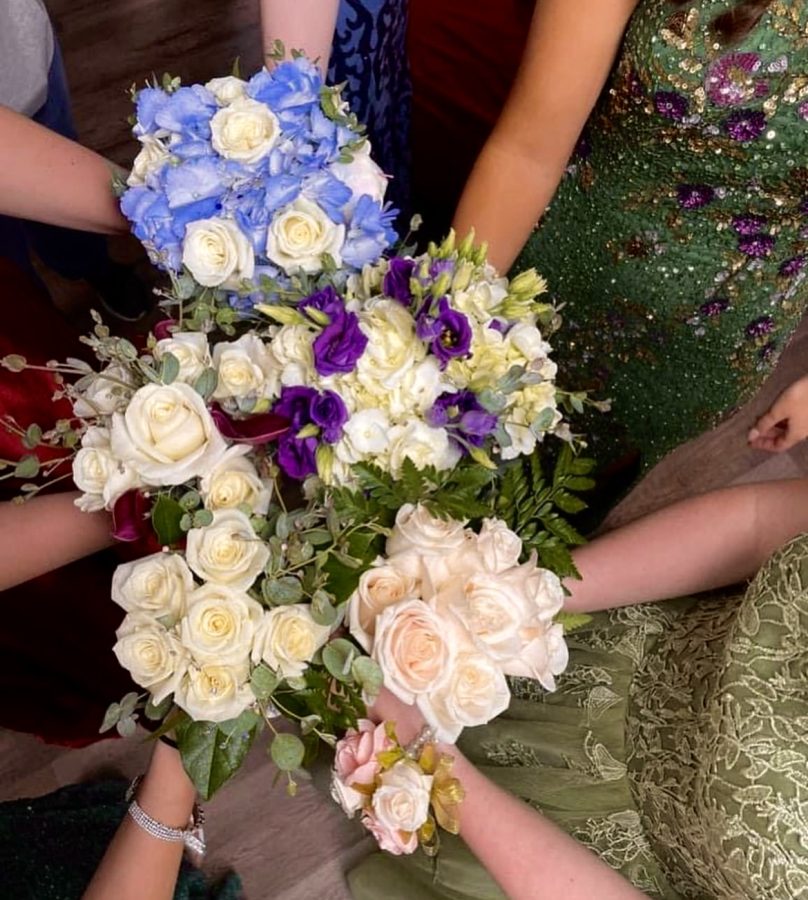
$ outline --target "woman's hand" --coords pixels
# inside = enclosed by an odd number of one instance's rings
[[[758,420],[748,434],[748,443],[752,448],[778,453],[785,452],[808,437],[808,376],[804,376],[782,392],[769,411]]]
[[[369,718],[376,722],[388,721],[394,723],[396,728],[396,735],[401,745],[405,746],[413,741],[421,731],[426,723],[422,714],[415,706],[406,704],[400,700],[386,688],[383,687],[374,704],[368,710]]]

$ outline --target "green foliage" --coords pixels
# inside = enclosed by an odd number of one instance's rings
[[[183,518],[186,514],[182,505],[167,494],[160,494],[151,510],[152,526],[161,545],[170,546],[180,541],[184,536],[184,531],[182,527]]]
[[[592,620],[593,616],[583,613],[572,613],[561,611],[555,615],[555,621],[562,625],[565,634],[573,632],[588,625]]]
[[[305,755],[305,747],[300,738],[293,734],[287,733],[276,734],[270,746],[270,754],[273,761],[280,771],[293,772],[302,766]]]
[[[279,677],[271,670],[263,664],[258,666],[253,670],[250,681],[250,685],[254,695],[258,701],[263,703],[268,701],[280,682]]]

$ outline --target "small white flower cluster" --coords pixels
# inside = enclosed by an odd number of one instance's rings
[[[387,556],[362,575],[358,588],[349,600],[349,623],[351,634],[382,668],[385,686],[404,702],[416,704],[441,741],[454,742],[464,728],[484,724],[506,709],[511,698],[505,675],[535,677],[549,692],[555,689],[554,676],[566,669],[568,654],[562,625],[553,621],[563,605],[564,591],[556,575],[537,566],[535,557],[519,565],[523,542],[498,519],[486,519],[478,535],[458,521],[437,519],[424,507],[407,505],[400,510],[387,544]]]

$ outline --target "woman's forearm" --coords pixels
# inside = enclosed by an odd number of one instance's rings
[[[339,5],[339,0],[261,0],[261,21],[264,52],[271,53],[275,40],[281,40],[287,51],[298,50],[303,52],[311,59],[317,61],[321,71],[325,73],[329,60]]]
[[[184,848],[183,843],[162,841],[148,834],[127,815],[117,831],[84,895],[82,900],[144,900],[170,900],[174,895],[175,886]],[[186,829],[197,797],[194,786],[183,769],[179,753],[162,742],[157,742],[148,771],[139,787],[136,799],[146,814],[160,823],[173,828]]]
[[[110,518],[105,512],[86,514],[75,507],[74,500],[81,495],[77,491],[36,497],[20,505],[10,502],[0,503],[0,590],[5,590],[107,547],[113,543]]]
[[[98,154],[46,128],[7,108],[0,106],[0,213],[65,227],[110,234],[128,232],[128,225],[120,211],[112,190],[112,179],[115,166]]]
[[[719,490],[681,501],[595,539],[589,544],[575,550],[573,555],[583,580],[568,579],[565,583],[571,594],[565,607],[571,611],[590,611],[691,594],[737,583],[751,577],[774,550],[790,539],[808,529],[808,479],[743,485]]]

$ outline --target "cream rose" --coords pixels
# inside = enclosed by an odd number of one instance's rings
[[[191,529],[187,537],[186,556],[189,567],[202,579],[239,590],[248,590],[263,570],[269,558],[269,550],[266,544],[257,537],[246,514],[234,509],[221,509],[213,512],[213,522],[208,526]]]
[[[306,325],[285,325],[279,329],[272,339],[272,352],[281,370],[280,379],[283,385],[292,385],[311,384],[317,380],[312,345],[316,334]]]
[[[170,159],[170,152],[160,139],[150,134],[144,134],[137,137],[142,147],[133,161],[131,172],[127,178],[127,185],[131,187],[145,184],[151,174],[160,169]]]
[[[293,604],[274,608],[265,614],[255,641],[253,653],[253,662],[263,661],[274,671],[283,677],[299,677],[305,672],[313,656],[328,640],[330,629],[315,622],[307,604]]]
[[[246,96],[246,82],[238,77],[232,76],[224,76],[211,79],[205,84],[205,88],[212,93],[220,106],[227,106],[236,100]]]
[[[83,379],[80,383],[86,385],[80,391],[80,395],[73,401],[73,409],[76,416],[87,419],[100,415],[109,415],[126,407],[134,389],[131,373],[123,366],[113,364],[91,377],[86,384]]]
[[[228,449],[217,464],[201,478],[199,490],[207,509],[213,510],[239,507],[242,503],[248,505],[254,513],[264,514],[268,511],[271,493],[270,482],[262,480],[252,462],[246,458],[251,448],[247,445],[234,445]]]
[[[449,561],[450,570],[460,576],[468,576],[477,572],[488,572],[494,574],[505,571],[517,565],[522,552],[522,542],[518,535],[508,528],[501,519],[484,519],[478,535],[472,535],[464,549]]]
[[[442,556],[462,549],[465,545],[466,539],[464,523],[450,519],[442,519],[432,515],[424,505],[405,504],[397,512],[395,524],[387,541],[386,550],[388,557],[396,554],[412,552],[428,556]]]
[[[451,743],[455,742],[464,728],[486,724],[506,709],[510,701],[510,694],[506,679],[501,669],[487,654],[473,650],[459,653],[454,661],[448,682],[438,690],[418,697],[417,704],[428,724],[435,729],[438,740]]]
[[[547,691],[554,691],[556,687],[554,676],[561,674],[566,668],[569,660],[568,650],[562,624],[555,623],[550,625],[537,624],[522,631],[523,644],[518,656],[504,663],[503,670],[508,675],[528,677],[538,680]]]
[[[178,332],[167,338],[161,340],[156,343],[154,351],[155,360],[160,361],[167,354],[173,355],[179,363],[179,373],[175,381],[193,384],[212,363],[206,335],[200,332]]]
[[[448,678],[453,664],[454,652],[452,637],[441,617],[419,599],[406,599],[383,610],[377,618],[372,655],[383,671],[385,686],[404,703],[413,703],[417,696],[438,689]]]
[[[236,718],[254,703],[254,696],[249,684],[249,668],[247,664],[236,666],[221,665],[209,663],[201,665],[190,664],[177,686],[174,695],[175,703],[197,721],[221,722]]]
[[[213,395],[214,399],[222,399],[254,397],[270,397],[276,395],[280,388],[280,368],[269,347],[256,334],[246,334],[232,342],[222,342],[215,345],[213,352],[213,364],[217,371],[218,377],[217,385]]]
[[[196,662],[236,665],[249,660],[256,632],[263,615],[262,607],[245,593],[222,585],[209,583],[195,590],[188,598],[188,606],[186,614],[180,623],[180,638],[183,644],[191,653]]]
[[[184,240],[182,261],[198,284],[211,287],[237,288],[242,280],[250,280],[254,274],[255,258],[252,244],[235,222],[229,219],[213,218],[190,222],[186,227]]]
[[[136,684],[150,691],[154,703],[159,704],[176,689],[187,665],[187,655],[176,637],[152,618],[144,613],[135,612],[127,615],[116,633],[117,641],[112,649],[120,664],[129,671]]]
[[[382,610],[403,600],[417,596],[418,584],[415,578],[390,565],[378,565],[361,574],[357,588],[348,600],[349,631],[366,652],[370,652],[375,632],[376,620]]]
[[[113,601],[129,612],[141,612],[173,624],[184,615],[189,597],[195,586],[192,574],[183,557],[178,554],[161,552],[118,566],[113,576],[111,594]]]
[[[75,504],[86,513],[104,509],[112,509],[116,501],[126,492],[142,486],[142,481],[131,467],[115,459],[110,449],[110,435],[108,429],[91,426],[85,433],[82,439],[82,446],[74,458],[72,467],[74,483],[85,493]]]
[[[281,131],[279,121],[273,112],[263,103],[247,97],[239,97],[216,112],[210,121],[212,146],[222,157],[235,160],[249,165],[257,162],[265,157],[276,143]]]
[[[218,431],[202,398],[188,385],[180,383],[168,385],[151,384],[139,389],[132,398],[124,414],[116,413],[112,416],[111,445],[113,456],[129,466],[149,484],[158,486],[182,484],[191,478],[203,475],[216,464],[224,453],[227,445]]]
[[[399,831],[407,833],[417,832],[424,824],[428,818],[433,776],[424,774],[412,760],[401,760],[379,776],[379,784],[372,798],[372,810],[377,823],[389,831]]]
[[[366,140],[359,149],[352,151],[353,158],[350,162],[333,164],[330,168],[332,174],[349,187],[352,192],[352,198],[346,206],[345,211],[350,214],[361,196],[366,195],[375,201],[381,203],[384,198],[388,182],[388,178],[372,158],[370,143]]]
[[[414,319],[408,310],[397,301],[383,299],[370,302],[367,308],[360,313],[360,326],[370,340],[365,351],[357,362],[356,377],[360,384],[374,396],[381,396],[395,388],[412,368],[425,357],[426,352],[423,342],[417,338]]]
[[[345,226],[334,223],[319,205],[304,197],[299,197],[273,218],[268,233],[266,251],[268,258],[289,274],[302,272],[312,275],[322,270],[322,256],[327,253],[331,256],[338,267],[342,262],[341,251],[345,237]]]
[[[405,460],[409,459],[419,470],[431,465],[440,470],[453,468],[460,459],[461,451],[451,442],[445,429],[432,427],[419,420],[412,420],[406,425],[395,426],[390,433],[389,464],[390,470],[395,476],[400,473]]]
[[[509,341],[529,362],[546,357],[552,348],[543,338],[539,330],[533,325],[526,323],[518,323],[509,330],[507,337]]]

